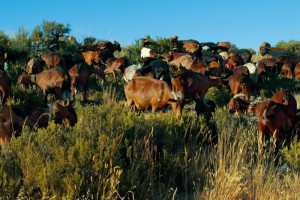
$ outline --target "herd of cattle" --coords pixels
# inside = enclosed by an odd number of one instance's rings
[[[68,53],[53,52],[33,58],[27,63],[27,73],[19,76],[18,83],[26,87],[30,85],[36,85],[43,91],[45,108],[37,108],[32,106],[18,105],[4,106],[11,90],[12,84],[4,69],[4,63],[7,57],[4,47],[0,47],[0,102],[2,106],[0,114],[0,135],[1,141],[10,138],[14,132],[19,135],[24,125],[31,127],[46,127],[51,119],[56,123],[74,126],[77,121],[76,112],[70,103],[70,99],[75,99],[75,95],[78,90],[83,91],[83,100],[87,100],[88,81],[91,74],[96,74],[104,80],[106,75],[111,74],[116,81],[122,77],[125,81],[124,89],[128,108],[134,106],[140,110],[152,109],[152,113],[167,108],[170,104],[175,117],[181,116],[184,106],[190,100],[194,100],[196,104],[195,109],[198,115],[204,114],[207,124],[216,107],[213,101],[204,99],[205,95],[209,88],[214,87],[220,88],[226,86],[231,90],[233,96],[227,104],[230,111],[242,113],[251,112],[257,116],[259,129],[259,141],[262,146],[265,138],[273,138],[274,150],[278,152],[278,143],[287,139],[298,122],[297,115],[297,103],[293,95],[288,90],[280,90],[269,99],[261,102],[250,101],[250,96],[253,91],[258,90],[258,83],[263,82],[270,73],[279,74],[282,70],[285,77],[291,79],[296,78],[300,79],[300,57],[289,52],[284,49],[271,47],[267,42],[262,43],[259,51],[264,57],[255,64],[251,62],[252,53],[246,49],[230,50],[231,43],[227,42],[211,43],[213,42],[200,43],[195,40],[179,40],[177,36],[170,38],[174,48],[168,52],[159,54],[150,48],[151,42],[146,39],[142,40],[141,58],[142,64],[131,64],[126,57],[114,57],[114,51],[121,51],[120,44],[116,42],[102,41],[80,48],[76,52]],[[48,94],[54,94],[57,100],[48,107]],[[43,65],[47,66],[48,70],[43,70]]]

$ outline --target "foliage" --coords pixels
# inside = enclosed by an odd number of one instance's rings
[[[217,105],[221,107],[226,106],[229,101],[231,94],[228,88],[224,87],[223,86],[220,90],[214,87],[211,87],[207,92],[205,95],[205,98],[212,100]]]
[[[300,54],[300,41],[292,40],[288,40],[290,41],[286,42],[282,40],[283,41],[279,41],[275,46],[275,47],[287,49],[285,50],[298,54]]]
[[[296,170],[296,171],[300,172],[300,143],[298,139],[298,137],[295,137],[289,147],[290,148],[286,147],[283,150],[283,154],[285,159],[288,163],[288,165],[292,167],[292,169]]]
[[[124,99],[123,82],[114,80],[110,76],[103,82],[95,76],[91,76],[89,83],[89,102],[73,101],[79,122],[73,127],[66,127],[52,123],[46,128],[41,129],[25,127],[20,137],[13,138],[1,146],[0,173],[0,197],[6,199],[184,199],[296,199],[300,196],[299,189],[299,143],[296,139],[275,158],[273,152],[267,148],[263,155],[258,155],[257,137],[258,127],[254,118],[247,116],[234,116],[224,107],[230,99],[229,89],[224,87],[222,89],[210,88],[205,96],[216,103],[217,109],[208,125],[203,116],[197,117],[195,112],[190,108],[195,105],[187,105],[183,111],[183,117],[174,118],[170,109],[166,109],[163,114],[152,115],[148,110],[141,113],[126,109]],[[63,33],[64,37],[59,39],[61,51],[74,51],[78,44],[75,38],[65,37],[70,31],[69,27],[60,23],[44,21],[42,25],[35,28],[31,34],[21,28],[13,39],[0,32],[0,44],[4,44],[12,53],[25,51],[26,55],[31,56],[48,47],[43,46],[52,36],[51,29],[56,33]],[[18,76],[24,72],[25,60],[19,60],[22,56],[18,55],[15,60],[21,63],[9,65],[7,72],[13,84],[10,100],[12,104],[29,104],[37,106],[43,106],[43,97],[39,88],[25,88],[16,84]],[[271,77],[259,85],[259,95],[267,99],[276,91],[282,88],[291,89],[293,93],[298,90],[296,81],[284,79],[280,76]],[[141,40],[136,40],[133,44],[126,47],[117,55],[128,57],[131,63],[140,63]],[[172,47],[169,39],[161,38],[152,39],[147,35],[146,37],[153,42],[150,47],[159,54],[168,52]],[[288,163],[287,173],[281,170],[283,161]],[[89,44],[95,39],[87,37],[83,44]],[[217,142],[211,140],[212,135],[217,132]]]

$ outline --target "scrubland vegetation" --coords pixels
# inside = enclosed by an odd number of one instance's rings
[[[89,101],[85,103],[81,102],[82,97],[78,94],[74,105],[78,118],[78,123],[73,127],[65,127],[52,123],[45,129],[31,129],[25,128],[20,137],[14,137],[1,147],[0,172],[0,195],[2,199],[213,199],[298,199],[300,195],[300,142],[295,138],[289,146],[284,146],[276,158],[270,144],[261,157],[258,153],[257,133],[258,131],[257,122],[254,117],[236,116],[227,110],[226,105],[231,95],[228,89],[224,87],[220,90],[211,87],[205,97],[214,100],[218,107],[208,127],[203,116],[197,117],[193,105],[185,106],[182,117],[177,119],[172,114],[170,109],[161,114],[152,115],[146,112],[139,114],[133,109],[129,111],[125,106],[125,100],[122,81],[116,82],[109,76],[104,83],[93,75],[89,83]],[[39,106],[43,106],[43,98],[40,90],[36,88],[22,88],[16,84],[17,78],[25,69],[25,62],[12,62],[7,70],[9,76],[13,83],[13,90],[8,104],[29,104]],[[271,81],[261,87],[252,97],[268,98],[276,91],[282,88],[291,89],[294,94],[299,93],[299,82],[279,77],[273,77]],[[133,64],[139,62],[140,43],[137,41],[130,46],[125,47],[119,55],[128,57]],[[170,47],[169,40],[162,38],[156,38],[157,52],[161,53]],[[30,57],[32,50],[28,49],[26,56]],[[8,41],[18,39],[6,37]],[[27,35],[24,41],[30,43]],[[217,133],[217,139],[213,133],[215,129]],[[280,45],[287,44],[281,41]],[[18,52],[16,47],[13,52]]]

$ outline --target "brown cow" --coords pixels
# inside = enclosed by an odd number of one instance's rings
[[[81,63],[73,66],[69,71],[69,72],[71,79],[71,90],[73,98],[75,101],[76,89],[84,90],[83,91],[83,100],[86,101],[87,99],[87,89],[89,78],[91,74],[95,74],[104,79],[105,74],[104,73],[104,69],[102,65],[100,67],[99,65],[94,63],[90,66],[89,66],[85,63]]]
[[[191,54],[193,57],[193,59],[201,59],[202,55],[202,47],[200,43],[198,41],[190,39],[191,40],[178,40],[178,36],[175,36],[171,38],[171,41],[175,46],[178,52],[183,52]]]
[[[169,51],[169,55],[171,56],[167,56],[166,54],[161,55],[165,58],[162,60],[165,60],[170,66],[175,67],[178,69],[180,69],[181,67],[185,67],[183,68],[202,74],[206,74],[208,66],[202,61],[198,61],[194,60],[190,54],[186,53],[178,53],[173,51]]]
[[[233,94],[234,95],[240,94],[240,93],[245,95],[246,100],[249,100],[250,93],[254,90],[255,86],[253,80],[251,79],[249,74],[245,73],[241,72],[243,73],[235,73],[231,76],[228,79],[229,84],[231,91]]]
[[[277,62],[276,59],[272,58],[264,58],[260,60],[259,59],[257,66],[257,72],[259,77],[263,76],[267,76],[270,72],[273,72],[277,74],[278,72]]]
[[[287,52],[287,50],[283,48],[269,47],[262,47],[260,50],[261,55],[263,56],[267,55],[269,57],[274,57],[274,54],[272,53],[275,53],[275,58],[277,55],[277,53],[283,53]]]
[[[299,63],[295,65],[294,69],[294,73],[296,78],[300,79],[300,63]]]
[[[70,76],[63,68],[59,67],[55,67],[49,70],[45,70],[35,75],[24,74],[19,76],[18,80],[18,84],[22,84],[25,85],[29,83],[33,83],[39,86],[43,92],[44,96],[44,105],[47,106],[47,98],[49,93],[55,94],[56,99],[69,99],[70,97],[70,82],[71,84]]]
[[[104,50],[100,50],[96,51],[92,51],[82,52],[82,55],[85,61],[88,65],[90,65],[94,62],[98,64],[99,62],[99,54]]]
[[[71,105],[69,105],[69,101],[56,100],[49,108],[38,108],[27,105],[21,105],[7,106],[2,109],[0,113],[0,144],[5,140],[9,140],[12,136],[13,132],[16,132],[16,136],[19,136],[24,126],[27,126],[31,128],[36,127],[40,128],[41,127],[47,127],[50,121],[53,119],[54,123],[73,126],[77,123],[77,116],[75,111]]]
[[[182,109],[181,104],[181,96],[176,93],[172,92],[167,83],[163,81],[150,78],[146,77],[134,77],[129,83],[124,86],[125,95],[127,100],[127,105],[129,109],[133,104],[140,110],[152,109],[152,113],[156,113],[156,110],[161,110],[165,108],[169,105],[171,105],[173,112],[176,117],[181,116]]]
[[[184,100],[188,98],[195,99],[204,98],[205,95],[207,91],[210,87],[216,87],[220,89],[222,87],[222,83],[220,78],[210,78],[204,75],[188,70],[180,70],[173,76],[172,81],[172,85],[173,91],[178,92],[182,95]]]
[[[271,97],[271,100],[277,103],[280,103],[284,105],[283,108],[283,109],[286,114],[290,119],[293,127],[294,126],[296,125],[296,118],[297,106],[297,102],[294,96],[287,90],[281,90],[277,92]]]
[[[6,102],[8,97],[11,90],[11,87],[12,85],[10,80],[5,72],[0,70],[0,105],[3,106]]]
[[[119,74],[124,74],[124,72],[125,68],[129,66],[129,60],[124,57],[118,58],[112,57],[108,59],[107,59],[105,63],[106,65],[106,69],[104,71],[105,74],[112,74],[114,78],[114,80],[118,80],[116,78],[116,73]]]

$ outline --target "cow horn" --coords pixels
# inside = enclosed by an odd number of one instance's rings
[[[214,79],[215,80],[220,79],[220,77],[213,76],[209,76],[210,79]]]
[[[67,107],[70,103],[70,100],[68,99],[66,100],[61,100],[60,103],[63,107]]]
[[[233,99],[234,97],[234,99],[243,97],[244,100],[246,98],[245,94],[240,93],[235,95],[234,95]]]

